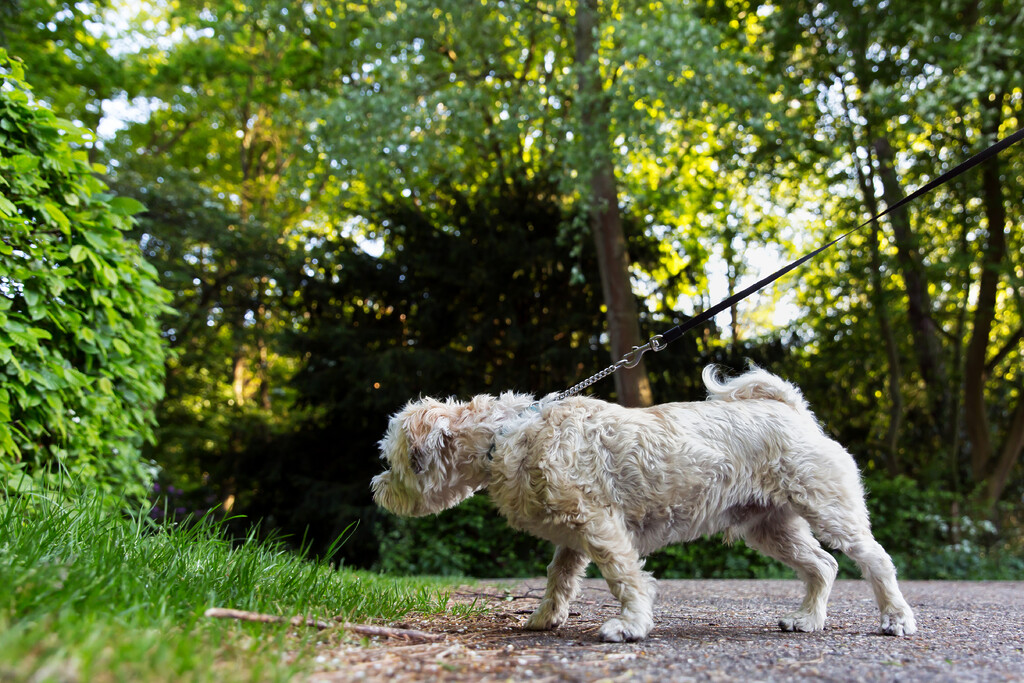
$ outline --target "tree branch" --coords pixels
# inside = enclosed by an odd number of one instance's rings
[[[1014,347],[1024,338],[1024,326],[1020,326],[1016,331],[990,360],[985,364],[985,371],[986,375],[990,375],[1002,360],[1013,351]]]
[[[222,618],[261,623],[286,623],[296,626],[308,626],[323,630],[329,628],[333,625],[329,622],[299,616],[287,617],[227,608],[208,608],[203,615],[209,618]],[[412,629],[404,629],[353,623],[344,621],[342,617],[338,616],[332,619],[345,630],[359,635],[384,637],[404,640],[410,642],[433,642],[442,640],[447,636],[437,633],[433,633]]]
[[[1013,414],[1002,450],[988,481],[988,495],[989,503],[993,505],[999,500],[1005,491],[1010,479],[1010,475],[1024,448],[1024,388],[1022,388],[1018,396],[1017,406]]]
[[[192,128],[198,121],[197,119],[188,119],[179,130],[171,134],[169,138],[158,145],[156,139],[159,134],[155,129],[146,150],[147,154],[151,156],[159,156],[164,154],[173,146],[179,142]]]

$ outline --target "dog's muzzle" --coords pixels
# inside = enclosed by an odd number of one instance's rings
[[[422,508],[419,496],[412,492],[407,491],[402,485],[401,481],[390,470],[374,477],[371,481],[374,503],[392,513],[402,517],[421,516],[429,513]]]

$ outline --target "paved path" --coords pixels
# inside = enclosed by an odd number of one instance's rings
[[[811,634],[783,633],[776,626],[778,616],[796,607],[803,592],[797,581],[758,580],[662,581],[655,611],[655,627],[648,641],[630,644],[604,644],[597,639],[597,628],[619,608],[602,581],[588,580],[567,624],[553,633],[527,633],[519,628],[542,594],[543,580],[525,581],[488,582],[458,591],[459,600],[488,604],[486,612],[442,620],[410,619],[406,625],[448,634],[444,642],[419,645],[382,644],[368,648],[345,647],[319,656],[320,671],[312,681],[366,680],[395,682],[417,680],[492,681],[793,681],[1024,681],[1024,582],[901,582],[904,594],[916,613],[919,632],[914,637],[898,638],[876,635],[877,613],[868,584],[862,581],[838,581],[831,596],[826,631]]]

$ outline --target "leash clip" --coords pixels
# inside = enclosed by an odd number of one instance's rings
[[[645,344],[641,346],[634,346],[631,351],[627,353],[615,364],[614,368],[634,368],[639,364],[645,352],[650,351],[658,352],[664,349],[668,345],[662,342],[663,336],[659,334],[654,336]]]
[[[659,334],[653,337],[645,344],[641,346],[636,346],[622,357],[619,361],[557,395],[555,400],[561,400],[578,394],[585,389],[600,380],[612,374],[621,368],[632,368],[638,365],[644,353],[649,350],[657,352],[667,347],[668,342],[663,341],[663,335]]]

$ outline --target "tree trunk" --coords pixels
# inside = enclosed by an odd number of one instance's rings
[[[1002,451],[993,471],[989,477],[987,490],[989,503],[993,504],[1001,498],[1009,482],[1011,472],[1024,451],[1024,387],[1022,387],[1018,396],[1017,406],[1013,415]]]
[[[943,357],[939,331],[931,316],[932,307],[928,287],[907,208],[902,208],[890,214],[890,222],[892,227],[908,303],[908,315],[921,376],[927,386],[931,402],[931,411],[936,435],[940,435],[943,427],[951,419],[950,410],[952,396],[948,382],[948,374]],[[873,141],[884,198],[889,207],[897,203],[903,196],[895,170],[894,157],[890,144],[884,136]]]
[[[966,431],[971,442],[971,469],[974,482],[981,483],[990,473],[990,461],[993,450],[985,400],[986,365],[992,325],[995,315],[1000,275],[1000,267],[1006,255],[1006,215],[1000,178],[999,158],[995,157],[982,166],[982,195],[987,225],[988,239],[983,252],[982,267],[971,335],[966,351],[964,385],[964,403]],[[998,128],[998,116],[994,124]]]
[[[269,411],[273,408],[271,401],[268,350],[265,341],[261,334],[257,341],[259,356],[259,378],[260,384],[259,391],[261,402],[261,406],[264,410]]]
[[[890,399],[889,423],[886,436],[886,466],[890,476],[896,476],[902,473],[898,457],[898,445],[903,416],[904,405],[901,387],[901,366],[898,349],[889,316],[886,293],[881,271],[882,267],[879,243],[879,229],[876,221],[871,226],[871,234],[869,244],[871,269],[870,280],[872,289],[871,299],[879,327],[879,331],[885,346],[887,362],[887,380]],[[869,215],[878,215],[878,205],[867,178],[858,164],[856,171],[859,184]]]
[[[246,368],[247,360],[243,349],[239,348],[233,360],[233,374],[232,389],[236,407],[244,405],[246,399],[245,392],[247,383],[246,374]]]
[[[887,296],[882,275],[882,268],[878,221],[871,223],[871,235],[869,243],[871,270],[870,274],[871,292],[871,301],[885,348],[887,363],[887,381],[890,400],[889,422],[885,439],[886,451],[886,467],[889,474],[894,477],[902,473],[898,456],[899,435],[901,430],[904,408],[901,384],[902,374],[899,352],[889,315]],[[849,112],[850,108],[844,90],[842,90],[847,119],[850,153],[854,163],[855,174],[868,214],[872,216],[879,214],[878,204],[872,187],[873,183],[857,160],[861,146],[857,143]]]
[[[731,297],[735,295],[739,277],[740,268],[738,255],[733,245],[736,235],[731,229],[727,228],[724,234],[724,246],[723,255],[726,262],[727,296]],[[730,317],[730,338],[731,348],[734,353],[738,350],[740,341],[739,314],[739,307],[737,302],[729,307]]]
[[[611,345],[612,360],[616,361],[633,348],[641,344],[637,303],[632,288],[629,270],[630,259],[619,210],[614,166],[608,145],[608,109],[594,57],[597,22],[597,0],[580,0],[577,6],[575,32],[575,65],[578,71],[578,89],[580,96],[582,145],[592,151],[592,168],[588,169],[590,185],[589,219],[596,249]],[[642,360],[634,369],[623,368],[613,375],[619,402],[626,406],[649,406],[653,401],[651,389]]]

